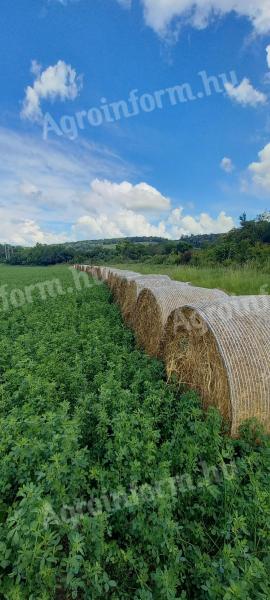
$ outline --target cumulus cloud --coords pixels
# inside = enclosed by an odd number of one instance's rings
[[[207,213],[202,213],[197,217],[183,214],[183,208],[176,208],[171,211],[167,219],[154,224],[148,221],[144,215],[136,213],[130,210],[121,210],[112,216],[105,213],[100,214],[96,217],[92,215],[85,215],[79,218],[72,229],[75,239],[95,239],[136,236],[157,236],[172,239],[177,239],[184,235],[214,233],[225,233],[234,227],[234,219],[222,211],[215,220]]]
[[[116,183],[106,180],[95,179],[90,186],[90,193],[80,200],[80,204],[88,211],[78,219],[73,228],[75,239],[92,238],[96,239],[135,236],[156,236],[168,238],[178,238],[182,235],[217,232],[221,233],[230,230],[234,225],[233,219],[222,212],[215,220],[205,212],[198,217],[193,217],[189,215],[184,215],[182,208],[172,208],[170,199],[161,194],[157,189],[145,183],[141,183],[134,185],[128,182]]]
[[[90,215],[86,215],[80,218],[73,227],[73,233],[76,239],[94,239],[137,236],[151,236],[170,237],[163,222],[161,222],[157,225],[154,225],[149,222],[144,215],[138,214],[130,210],[121,210],[113,216],[103,213],[96,217]]]
[[[31,219],[15,219],[8,217],[0,207],[0,238],[2,242],[6,242],[10,244],[26,246],[31,246],[37,243],[46,244],[62,243],[67,241],[68,237],[66,233],[56,234],[42,230],[38,223]]]
[[[32,61],[31,72],[35,75],[35,79],[33,85],[26,88],[21,117],[33,121],[39,121],[42,117],[41,104],[42,100],[48,100],[52,102],[58,99],[62,101],[69,100],[74,100],[78,95],[82,87],[82,77],[77,75],[76,71],[72,67],[60,59],[54,66],[50,66],[42,72],[41,67],[36,61]]]
[[[78,201],[84,207],[88,214],[84,215],[78,220],[73,229],[75,236],[80,238],[92,236],[96,239],[106,237],[111,238],[115,237],[140,236],[162,236],[167,237],[168,233],[163,222],[152,223],[160,218],[161,213],[168,212],[171,207],[170,199],[161,194],[157,189],[144,182],[133,184],[127,181],[117,183],[107,180],[94,179],[90,185],[90,192]]]
[[[86,195],[83,201],[85,208],[92,209],[95,207],[99,211],[105,207],[107,211],[123,208],[137,212],[143,212],[158,213],[170,209],[170,199],[164,196],[155,188],[144,182],[134,185],[127,181],[119,183],[115,183],[108,180],[104,180],[94,179],[90,186],[90,193]]]
[[[244,106],[250,106],[255,107],[258,105],[266,104],[267,100],[267,96],[263,93],[255,89],[247,78],[244,78],[242,82],[238,86],[234,86],[229,82],[225,83],[225,88],[229,97],[236,102]]]
[[[168,35],[171,25],[189,24],[195,28],[200,29],[204,28],[216,18],[220,18],[232,12],[239,16],[246,17],[251,23],[256,32],[260,34],[267,34],[270,30],[270,7],[269,0],[168,0],[141,0],[144,10],[145,22],[151,27],[161,36]]]
[[[263,149],[263,150],[258,153],[259,160],[250,164],[249,167],[249,171],[251,174],[253,182],[258,189],[259,190],[270,193],[270,142]]]
[[[158,236],[168,238],[178,238],[183,234],[213,232],[221,232],[232,228],[233,220],[222,213],[216,219],[205,213],[196,217],[185,214],[182,208],[173,209],[171,200],[156,188],[145,182],[131,183],[137,175],[132,166],[123,161],[108,149],[91,144],[83,140],[72,146],[63,140],[50,141],[44,146],[43,142],[33,136],[15,133],[10,130],[0,128],[0,184],[1,188],[0,209],[0,242],[27,245],[62,242],[74,239],[91,239],[133,236]],[[122,182],[114,182],[115,172],[122,178]]]
[[[103,179],[110,178],[117,172],[124,179],[134,175],[133,167],[127,163],[106,147],[80,140],[76,145],[70,145],[64,140],[49,141],[44,145],[42,140],[32,135],[15,133],[11,129],[0,128],[0,186],[1,190],[0,205],[0,242],[34,244],[38,241],[44,243],[51,243],[71,238],[71,227],[79,217],[86,213],[80,201],[89,190],[89,182],[93,180],[98,176]]]
[[[270,32],[270,7],[269,0],[140,0],[144,11],[144,16],[146,24],[162,37],[167,36],[174,30],[174,34],[178,32],[181,25],[190,25],[197,29],[203,29],[216,19],[220,19],[230,13],[248,19],[257,34],[266,34]],[[116,2],[125,8],[131,7],[133,0],[116,0]],[[75,0],[54,0],[64,5]]]
[[[184,235],[188,235],[192,234],[196,235],[200,234],[219,233],[226,233],[234,227],[234,221],[232,217],[227,215],[223,210],[216,219],[212,218],[208,213],[202,213],[197,217],[195,217],[183,214],[183,208],[175,208],[172,212],[167,222],[171,225],[171,237],[178,238]]]
[[[224,157],[221,161],[220,165],[221,169],[225,171],[227,173],[231,173],[234,169],[234,165],[231,159],[227,157]]]
[[[268,45],[266,49],[267,59],[267,63],[269,70],[270,68],[270,45]]]

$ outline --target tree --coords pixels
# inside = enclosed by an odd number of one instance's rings
[[[247,215],[245,212],[241,215],[240,215],[239,219],[241,227],[245,227],[245,226],[247,222]]]

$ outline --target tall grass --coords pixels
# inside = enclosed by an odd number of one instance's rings
[[[257,294],[270,294],[270,274],[250,267],[235,268],[213,267],[204,268],[189,266],[158,265],[143,263],[131,263],[125,263],[114,265],[118,268],[126,269],[138,271],[143,274],[165,274],[177,281],[187,281],[199,286],[211,288],[217,288],[232,294],[240,295]]]

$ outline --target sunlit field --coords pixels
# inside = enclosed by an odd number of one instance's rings
[[[257,599],[268,600],[270,592],[268,575],[269,559],[269,438],[254,425],[245,427],[236,441],[228,436],[226,425],[216,409],[203,410],[200,398],[196,393],[167,381],[162,363],[146,356],[136,345],[132,332],[126,327],[106,285],[96,283],[85,274],[75,273],[81,284],[68,267],[0,267],[2,303],[0,318],[0,597],[4,600],[107,600],[158,600]]]
[[[11,266],[0,263],[0,286],[6,285],[11,289],[26,285],[33,285],[40,282],[59,277],[64,280],[70,279],[70,274],[66,265],[60,265],[48,267],[20,266]]]

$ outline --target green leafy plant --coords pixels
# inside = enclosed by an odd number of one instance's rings
[[[141,600],[269,600],[270,449],[269,438],[253,423],[245,424],[239,440],[232,440],[227,436],[220,416],[214,408],[205,413],[197,396],[166,382],[162,364],[150,359],[137,349],[131,332],[125,328],[105,286],[95,286],[78,292],[63,294],[45,301],[37,297],[33,303],[0,316],[0,596],[8,600],[132,599]],[[60,277],[66,291],[71,281],[68,269],[56,267],[42,270],[22,269],[19,282],[18,272],[6,267],[12,288],[12,273],[16,274],[16,287],[28,285],[39,278]]]

